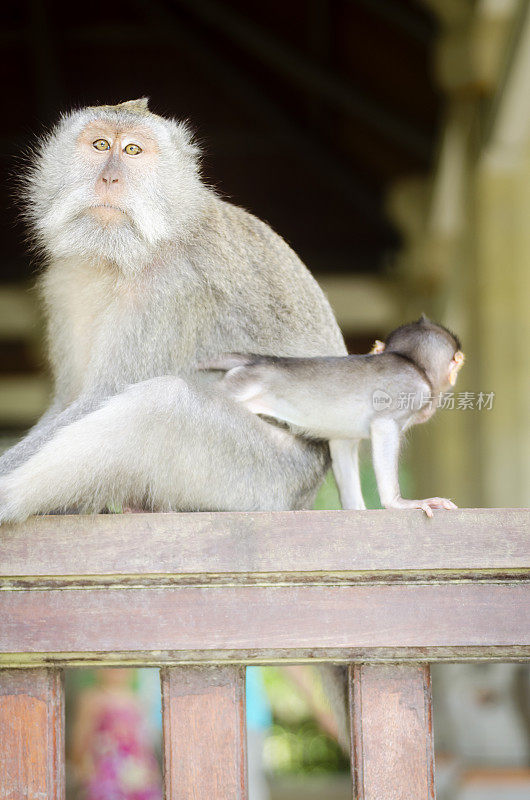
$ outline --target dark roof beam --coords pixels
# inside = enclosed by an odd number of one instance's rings
[[[184,7],[193,15],[217,31],[221,31],[241,48],[264,62],[271,69],[309,93],[318,94],[334,108],[349,117],[362,122],[387,140],[392,140],[415,158],[430,159],[432,151],[431,139],[403,118],[386,109],[336,74],[316,64],[280,41],[251,21],[216,0],[176,0],[168,4],[173,8]]]
[[[29,56],[33,64],[39,115],[44,119],[48,118],[50,110],[60,106],[62,98],[61,84],[57,62],[55,56],[54,40],[48,19],[48,15],[42,0],[32,0],[29,6],[29,13],[27,21],[27,41],[29,52]]]
[[[350,4],[356,6],[363,5],[373,16],[377,16],[392,27],[400,31],[418,42],[427,46],[432,45],[435,24],[430,22],[427,16],[427,9],[419,9],[415,10],[400,3],[387,0],[349,0]]]
[[[306,127],[295,122],[250,79],[242,72],[214,52],[208,42],[165,8],[164,4],[158,0],[132,0],[137,7],[149,8],[152,20],[169,36],[173,45],[184,51],[208,77],[241,102],[259,119],[263,121],[266,129],[273,129],[279,137],[292,142],[294,151],[315,172],[319,173],[326,182],[342,195],[344,199],[369,226],[376,233],[388,232],[389,224],[384,220],[379,193],[371,187],[358,179],[341,158],[337,157],[318,140],[312,137]]]

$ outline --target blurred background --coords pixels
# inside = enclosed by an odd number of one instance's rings
[[[2,47],[3,87],[0,295],[0,433],[4,446],[17,439],[45,409],[50,391],[42,351],[42,324],[31,282],[40,265],[30,259],[14,195],[24,153],[65,108],[150,96],[151,110],[189,120],[204,150],[203,175],[223,196],[269,222],[300,255],[328,295],[352,352],[362,352],[397,324],[426,312],[460,334],[467,357],[452,410],[441,411],[432,422],[415,430],[404,456],[403,477],[408,492],[449,496],[462,506],[528,506],[530,502],[530,17],[527,0],[151,0],[89,5],[43,0],[3,5]],[[513,800],[530,796],[530,693],[528,672],[518,665],[453,665],[433,669],[439,800]],[[346,762],[335,747],[313,675],[267,670],[254,688],[262,743],[269,788],[255,788],[276,798],[349,797]],[[109,692],[103,676],[70,678],[71,714],[85,690],[93,700]],[[119,690],[125,705],[129,692],[156,706],[156,680],[128,676]],[[335,488],[329,482],[319,500],[323,508],[336,504]]]

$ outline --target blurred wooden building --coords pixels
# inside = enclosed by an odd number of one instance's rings
[[[418,494],[451,496],[460,506],[530,506],[530,8],[528,0],[273,0],[136,0],[103,8],[42,0],[28,0],[4,7],[0,59],[4,72],[2,142],[0,301],[0,433],[6,441],[20,435],[45,409],[49,390],[41,352],[42,330],[35,294],[29,290],[39,259],[31,260],[14,196],[24,161],[21,156],[66,107],[150,96],[153,111],[189,119],[204,150],[203,175],[226,197],[268,221],[298,252],[329,296],[352,352],[363,350],[397,324],[425,312],[458,332],[468,358],[456,391],[473,395],[473,406],[439,413],[430,424],[415,429],[405,455]],[[518,712],[505,704],[504,724],[509,726],[512,712],[530,742],[529,688],[523,688]],[[528,753],[515,756],[514,798],[528,793]],[[490,680],[512,691],[518,670],[496,668]],[[473,776],[458,798],[486,797],[482,777]],[[474,716],[477,732],[491,719],[478,698]],[[493,393],[492,408],[477,408],[476,397]]]
[[[260,3],[212,0],[132,1],[125,16],[119,7],[108,7],[104,19],[89,17],[73,4],[33,0],[6,8],[2,35],[6,106],[17,111],[4,117],[1,160],[6,177],[2,184],[2,260],[0,266],[0,430],[20,431],[36,418],[46,403],[46,386],[38,344],[42,333],[35,325],[35,297],[25,291],[38,262],[30,260],[13,194],[23,165],[20,156],[64,108],[149,94],[154,110],[190,119],[204,148],[204,175],[226,196],[270,222],[297,250],[329,295],[352,351],[362,350],[397,323],[424,311],[456,328],[469,358],[458,389],[495,394],[493,409],[446,412],[414,437],[408,453],[419,491],[451,495],[461,505],[521,505],[529,502],[530,470],[529,270],[530,26],[527,3],[516,0],[318,0]]]

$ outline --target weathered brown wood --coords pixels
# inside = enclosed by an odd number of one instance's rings
[[[110,576],[157,575],[178,576],[208,573],[210,577],[250,573],[310,573],[379,573],[379,580],[396,572],[450,571],[457,570],[497,572],[530,568],[530,509],[465,509],[452,512],[436,512],[432,521],[419,511],[314,512],[153,514],[35,517],[20,525],[2,526],[2,546],[0,552],[0,576]]]
[[[0,559],[0,663],[11,666],[76,663],[164,664],[301,660],[449,660],[530,658],[530,577],[529,510],[494,509],[438,513],[432,521],[418,512],[314,512],[114,515],[35,518],[20,526],[3,526]]]
[[[163,669],[161,673],[163,711],[165,799],[171,800],[247,800],[246,738],[244,669],[230,666],[217,667],[182,667]]]
[[[64,744],[63,740],[64,716],[63,684],[61,671],[54,669],[31,669],[27,670],[0,670],[0,800],[64,800]]]
[[[350,700],[352,773],[355,800],[434,800],[434,773],[430,673],[428,665],[366,665],[350,666]]]
[[[438,584],[357,585],[341,586],[233,586],[202,588],[193,586],[156,588],[32,590],[0,591],[0,654],[42,652],[53,660],[54,654],[119,652],[135,650],[156,661],[160,651],[195,651],[206,655],[214,650],[218,659],[238,660],[238,651],[253,651],[257,658],[261,651],[295,659],[299,651],[317,657],[335,648],[357,653],[362,659],[362,649],[386,649],[420,648],[426,657],[435,656],[437,648],[482,648],[510,658],[512,645],[530,654],[530,583],[447,582]]]

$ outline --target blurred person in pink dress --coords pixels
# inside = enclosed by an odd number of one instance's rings
[[[97,685],[83,690],[78,698],[72,738],[72,759],[75,777],[81,800],[162,800],[162,784],[160,770],[155,754],[155,738],[149,725],[146,710],[132,689],[134,669],[106,668],[95,671]]]

